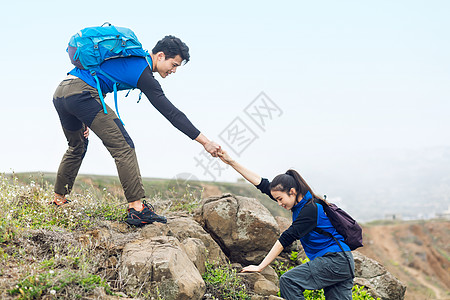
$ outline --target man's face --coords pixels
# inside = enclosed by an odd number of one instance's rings
[[[178,55],[173,58],[166,59],[164,54],[162,52],[162,55],[159,55],[157,60],[156,69],[159,74],[163,78],[167,77],[168,75],[176,72],[176,68],[180,66],[182,62],[182,58]]]

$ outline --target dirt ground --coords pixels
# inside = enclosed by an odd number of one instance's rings
[[[213,196],[218,196],[222,195],[222,193],[218,187],[214,185],[202,184],[203,189],[204,188],[202,196],[203,198],[207,198]]]

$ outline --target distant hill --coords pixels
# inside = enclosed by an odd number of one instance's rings
[[[365,255],[376,260],[385,266],[387,270],[407,285],[405,300],[442,299],[450,299],[450,220],[430,220],[428,221],[398,222],[373,222],[363,226],[364,238],[364,247],[357,250]]]
[[[368,222],[374,220],[384,219],[394,215],[398,218],[405,220],[429,219],[433,218],[439,213],[450,208],[450,147],[441,146],[418,150],[379,150],[375,149],[362,158],[356,156],[350,161],[339,161],[334,165],[329,166],[326,173],[311,174],[321,182],[319,189],[323,193],[327,193],[332,201],[340,201],[340,206],[349,212],[356,219],[361,222]]]

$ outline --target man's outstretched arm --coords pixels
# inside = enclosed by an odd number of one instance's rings
[[[142,73],[138,81],[137,86],[146,96],[153,106],[175,127],[192,139],[202,144],[206,151],[216,158],[217,156],[217,151],[221,148],[218,144],[210,140],[197,129],[190,121],[187,116],[172,104],[165,95],[158,81],[154,77],[148,66]]]

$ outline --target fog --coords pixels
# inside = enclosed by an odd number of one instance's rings
[[[66,147],[66,142],[51,100],[55,88],[72,66],[65,50],[70,36],[83,27],[100,25],[107,21],[115,25],[132,28],[147,50],[166,34],[178,35],[190,47],[191,61],[165,80],[156,75],[168,98],[208,137],[216,141],[242,164],[269,179],[291,167],[297,169],[317,192],[326,194],[363,219],[381,218],[386,214],[425,217],[448,207],[450,191],[449,165],[450,57],[448,1],[380,1],[369,3],[354,1],[325,1],[251,2],[233,1],[225,3],[175,1],[168,4],[108,1],[108,6],[80,0],[68,10],[65,2],[41,1],[10,2],[3,4],[1,23],[8,32],[7,46],[1,47],[1,121],[3,133],[0,161],[0,172],[56,171]],[[204,155],[201,145],[183,135],[158,113],[145,98],[137,105],[138,91],[134,91],[126,98],[119,92],[120,114],[136,147],[142,175],[146,177],[173,178],[184,172],[202,180],[235,181],[239,176],[219,162]],[[80,171],[85,174],[116,174],[114,162],[95,134],[91,134],[89,149]],[[106,102],[112,106],[113,98],[110,94]]]

